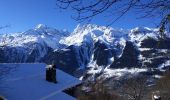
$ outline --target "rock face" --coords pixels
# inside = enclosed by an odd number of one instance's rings
[[[156,40],[152,38],[148,38],[148,39],[143,40],[141,44],[141,48],[149,48],[162,49],[170,49],[170,38],[162,39],[160,39]]]
[[[50,63],[49,64],[52,62],[56,64],[58,68],[62,69],[63,70],[68,73],[73,74],[74,74],[74,72],[79,70],[80,69],[84,69],[87,65],[90,59],[92,51],[91,53],[91,47],[87,44],[82,44],[84,45],[80,46],[71,45],[63,49],[61,49],[49,52],[44,58],[42,61],[46,63]]]
[[[27,47],[16,47],[6,46],[0,47],[0,52],[1,50],[0,56],[1,58],[0,62],[3,63],[16,63],[29,62],[27,63],[35,62],[39,62],[46,53],[49,52],[50,48],[47,45],[43,44],[44,45],[37,43],[33,43],[31,44],[27,44]]]
[[[128,67],[126,68],[138,67],[139,62],[138,58],[139,54],[139,51],[138,51],[136,46],[131,42],[128,41],[127,40],[126,45],[124,49],[121,57],[113,62],[110,67],[113,68],[121,68]]]
[[[68,46],[70,47],[66,48],[68,50],[63,51],[65,50],[58,50],[54,52],[51,52],[44,57],[44,59],[45,57],[44,62],[51,64],[49,63],[54,62],[57,66],[57,68],[59,68],[67,72],[67,73],[71,73],[72,75],[72,72],[79,68],[78,61],[76,57],[76,54],[74,46]]]
[[[141,53],[142,57],[143,55],[143,59],[141,61],[142,65],[146,67],[157,68],[160,66],[165,67],[170,65],[163,65],[167,62],[165,61],[169,61],[170,59],[170,38],[164,39],[164,40],[162,39],[156,40],[149,38],[150,39],[143,40],[141,44],[141,49],[143,48],[147,48],[147,50],[142,50]]]
[[[113,49],[109,49],[106,44],[102,43],[100,43],[99,41],[95,43],[94,48],[94,57],[93,61],[96,61],[96,64],[99,66],[106,66],[109,62],[109,58],[113,57],[112,50]]]
[[[70,74],[81,73],[81,71],[92,69],[98,69],[103,68],[102,72],[107,70],[104,69],[127,68],[155,68],[155,70],[165,69],[169,66],[170,56],[170,38],[162,39],[159,38],[158,29],[142,28],[137,28],[130,30],[132,31],[124,30],[120,29],[120,30],[109,27],[93,25],[89,25],[79,26],[71,33],[64,31],[60,31],[53,28],[48,27],[44,25],[39,25],[35,28],[29,30],[25,32],[5,35],[1,34],[0,37],[0,63],[11,63],[34,62],[44,62],[50,64],[55,63],[57,67],[61,69]]]

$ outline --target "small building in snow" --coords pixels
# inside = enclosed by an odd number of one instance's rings
[[[75,86],[81,84],[81,81],[78,79],[58,69],[56,71],[56,75],[57,83],[55,84],[51,82],[46,81],[46,64],[40,63],[36,63],[38,64],[0,64],[0,67],[7,68],[8,70],[0,79],[0,96],[2,96],[6,98],[8,100],[73,100],[77,99],[63,92],[63,90],[74,87]]]

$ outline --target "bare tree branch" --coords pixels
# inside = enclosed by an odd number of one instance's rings
[[[119,19],[133,8],[141,17],[139,18],[144,18],[154,16],[159,16],[157,17],[163,16],[163,17],[170,13],[170,0],[147,0],[149,1],[143,0],[57,0],[57,3],[56,3],[58,7],[63,9],[67,9],[71,8],[73,11],[77,12],[77,16],[74,16],[74,19],[79,21],[84,20],[82,21],[87,20],[92,19],[92,18],[105,12],[108,11],[115,12],[110,14],[112,14],[113,15],[110,17],[116,17],[114,16],[118,13],[121,13],[115,19],[113,18],[110,24],[109,25],[113,24],[113,23]]]

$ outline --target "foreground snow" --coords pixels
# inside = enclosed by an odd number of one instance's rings
[[[81,83],[81,81],[67,74],[60,70],[57,70],[57,79],[58,83],[56,84],[48,82],[45,79],[45,64],[0,64],[0,67],[8,67],[11,69],[8,74],[4,76],[4,77],[1,81],[0,95],[4,96],[5,97],[10,100],[60,100],[74,100],[76,99],[68,95],[63,92],[62,91],[68,88],[70,88]]]

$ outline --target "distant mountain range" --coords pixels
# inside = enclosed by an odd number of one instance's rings
[[[45,25],[39,24],[34,28],[20,33],[0,34],[0,63],[21,63],[30,62],[28,63],[37,62],[44,62],[48,64],[55,63],[60,69],[73,75],[80,76],[84,75],[84,73],[94,75],[105,75],[105,77],[110,77],[114,75],[120,76],[119,72],[130,72],[128,73],[137,72],[141,72],[149,74],[160,74],[164,71],[170,67],[170,33],[165,33],[167,38],[161,39],[159,33],[158,29],[143,27],[138,27],[130,30],[116,29],[109,27],[94,25],[78,25],[74,31],[70,33],[66,31],[61,31],[54,28],[49,27]]]

